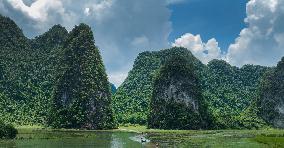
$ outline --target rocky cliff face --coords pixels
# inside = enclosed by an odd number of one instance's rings
[[[128,73],[128,77],[121,86],[119,86],[117,91],[113,98],[115,111],[119,118],[119,122],[124,123],[146,124],[150,101],[153,89],[152,83],[154,79],[155,73],[161,66],[165,64],[166,59],[172,55],[183,56],[193,63],[194,67],[201,82],[202,94],[206,99],[205,99],[208,104],[209,108],[217,123],[218,124],[216,128],[258,128],[264,124],[259,124],[261,121],[244,111],[250,108],[253,100],[255,100],[257,90],[260,78],[270,68],[268,67],[253,65],[245,65],[240,68],[233,66],[222,60],[212,60],[206,65],[202,64],[199,60],[194,57],[188,49],[174,47],[174,48],[157,51],[140,53],[136,59],[132,70]]]
[[[155,78],[153,86],[153,92],[150,105],[150,113],[148,119],[148,125],[150,128],[173,129],[206,129],[210,128],[211,120],[208,113],[207,107],[201,93],[200,84],[199,80],[197,76],[192,63],[185,58],[180,56],[174,56],[167,60],[164,66],[161,67]]]
[[[40,125],[50,125],[56,127],[84,128],[93,129],[115,128],[114,116],[112,112],[110,87],[102,60],[98,48],[95,46],[93,34],[90,27],[84,24],[75,27],[70,33],[63,27],[59,25],[55,25],[45,33],[36,37],[32,40],[25,37],[21,29],[9,18],[0,15],[0,120],[21,125],[31,125],[35,124]]]
[[[198,103],[196,99],[195,101],[195,96],[194,96],[188,92],[186,91],[188,90],[183,89],[183,86],[186,85],[183,80],[180,80],[172,79],[170,85],[165,88],[164,92],[161,97],[165,101],[171,101],[171,98],[175,98],[174,101],[176,103],[182,103],[186,105],[186,107],[188,107],[192,108],[193,111],[196,112],[198,111]]]
[[[50,120],[52,126],[59,128],[75,128],[98,129],[103,129],[114,128],[116,126],[112,109],[110,87],[102,60],[98,48],[95,46],[94,41],[93,34],[90,27],[84,24],[77,26],[69,33],[64,45],[65,50],[63,63],[61,69],[65,72],[59,78],[53,100],[53,109],[52,111],[53,115]]]
[[[282,58],[282,59],[278,64],[276,68],[268,72],[264,77],[261,82],[260,90],[259,91],[260,96],[259,94],[258,106],[260,110],[260,115],[264,120],[270,124],[275,127],[282,128],[284,128],[284,58]]]
[[[189,50],[182,48],[175,47],[173,48],[159,51],[147,52],[140,53],[136,59],[132,70],[128,74],[128,76],[122,85],[118,87],[118,89],[113,98],[114,105],[115,111],[118,117],[119,122],[124,123],[143,124],[147,124],[147,117],[149,109],[150,100],[153,89],[152,83],[154,79],[155,72],[159,69],[162,64],[164,64],[167,58],[172,55],[179,55],[183,56],[192,61],[199,72],[203,70],[206,67],[200,61],[193,56]]]

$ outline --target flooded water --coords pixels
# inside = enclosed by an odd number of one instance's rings
[[[22,134],[18,135],[17,139],[13,140],[0,140],[0,147],[9,147],[32,148],[60,148],[64,147],[73,148],[113,148],[129,148],[152,147],[156,147],[150,141],[140,134],[128,132],[102,132],[98,131],[94,132],[55,132],[46,132],[32,133]],[[142,137],[143,142],[140,141]]]

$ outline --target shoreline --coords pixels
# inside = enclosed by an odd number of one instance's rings
[[[143,136],[146,140],[147,139],[151,140],[149,144],[157,143],[162,144],[166,144],[163,146],[169,146],[173,144],[177,146],[185,147],[198,146],[204,146],[206,145],[220,147],[228,147],[233,146],[236,144],[241,147],[245,147],[249,146],[254,147],[261,147],[280,146],[284,145],[284,129],[274,129],[270,128],[257,130],[233,130],[229,129],[225,130],[169,130],[151,129],[147,129],[146,126],[131,125],[129,126],[121,126],[117,129],[107,130],[88,130],[66,129],[57,129],[47,128],[39,126],[16,126],[19,132],[16,138],[11,140],[0,140],[0,144],[4,144],[8,142],[20,142],[33,140],[48,141],[69,140],[73,139],[79,141],[89,140],[91,141],[97,138],[101,135],[125,135],[121,137],[128,139],[134,136],[135,138]],[[139,142],[140,138],[135,140]]]

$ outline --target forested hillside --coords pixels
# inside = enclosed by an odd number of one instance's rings
[[[266,73],[261,82],[261,84],[259,90],[259,97],[257,101],[257,105],[259,109],[259,114],[266,122],[275,127],[280,128],[284,128],[284,56],[281,61],[278,63],[276,68],[271,70],[270,71]]]
[[[208,129],[212,128],[212,120],[202,93],[199,77],[197,75],[194,67],[190,59],[182,56],[170,56],[164,64],[160,68],[157,72],[154,78],[153,86],[153,90],[150,102],[150,108],[148,118],[148,128],[171,129]]]
[[[173,48],[165,50],[150,52],[144,52],[139,54],[134,63],[133,68],[128,74],[128,76],[121,86],[118,89],[116,93],[113,98],[114,108],[117,118],[120,123],[129,123],[146,124],[149,107],[150,98],[153,90],[152,84],[155,72],[159,69],[162,64],[166,61],[167,57],[175,55],[181,55],[187,58],[191,59],[195,67],[200,67],[196,69],[199,71],[206,67],[189,52],[184,48]]]
[[[58,25],[53,27],[46,33],[31,40],[25,37],[20,29],[13,21],[6,17],[0,16],[0,48],[1,56],[0,60],[2,72],[0,89],[1,97],[1,101],[0,110],[1,114],[0,118],[4,121],[19,124],[30,124],[45,123],[48,112],[48,108],[52,95],[54,83],[56,78],[59,73],[58,66],[61,60],[63,50],[61,47],[68,33],[65,28]]]
[[[116,126],[115,115],[119,123],[147,124],[147,116],[154,113],[149,112],[150,108],[150,98],[162,99],[158,92],[163,89],[168,79],[167,74],[172,70],[162,69],[166,65],[172,68],[170,64],[165,63],[173,56],[184,58],[192,65],[185,73],[181,78],[177,75],[169,75],[181,81],[187,80],[185,84],[200,92],[202,99],[206,105],[204,112],[210,113],[210,118],[206,118],[214,123],[214,128],[218,129],[231,128],[259,128],[266,124],[265,121],[277,127],[283,127],[283,101],[282,97],[283,79],[283,58],[276,69],[262,66],[246,65],[240,68],[233,66],[222,60],[213,60],[206,65],[201,63],[188,49],[176,47],[159,51],[147,52],[140,53],[134,62],[133,69],[129,72],[128,76],[121,86],[116,90],[115,86],[107,81],[107,75],[98,49],[95,45],[93,34],[89,26],[82,24],[76,27],[70,32],[60,25],[53,26],[49,31],[32,39],[25,37],[21,29],[10,19],[0,15],[0,121],[22,125],[32,124],[49,125],[54,127],[100,129],[112,128]],[[196,80],[188,77],[194,68],[194,76],[199,80],[195,87],[191,82]],[[190,108],[185,107],[182,110],[190,114]],[[158,109],[157,104],[151,104],[152,108]],[[178,67],[180,63],[171,62]],[[158,72],[160,76],[161,79],[157,79]],[[265,76],[260,83],[262,76]],[[111,93],[114,94],[111,100]],[[159,114],[159,110],[154,111]],[[191,93],[184,91],[185,94]],[[183,69],[175,69],[178,71]]]
[[[257,98],[257,91],[260,80],[262,76],[269,68],[261,66],[245,65],[240,68],[232,66],[226,62],[222,60],[213,60],[207,64],[207,69],[202,77],[202,83],[203,95],[206,99],[208,103],[210,109],[218,124],[219,128],[257,128],[263,125],[264,123],[256,114],[256,107],[254,103]]]
[[[47,123],[47,118],[50,114],[50,110],[52,103],[52,98],[56,97],[54,92],[58,85],[58,81],[62,75],[66,73],[65,60],[66,62],[66,54],[70,54],[70,48],[77,48],[74,42],[68,42],[67,39],[74,38],[79,38],[80,34],[70,33],[63,27],[59,25],[55,25],[47,32],[33,39],[29,39],[24,36],[22,30],[10,19],[0,15],[0,100],[0,120],[10,123],[21,125],[33,124],[46,125]],[[95,81],[91,81],[93,85],[97,85],[96,89],[103,92],[107,97],[105,104],[108,109],[112,106],[107,107],[110,102],[110,86],[107,80],[104,67],[100,57],[98,49],[94,47],[94,44],[92,32],[88,32],[89,42],[87,45],[85,39],[77,40],[80,45],[79,51],[82,48],[86,49],[93,48],[96,54],[90,64],[97,65],[99,70],[91,74],[96,77],[97,77]],[[98,92],[94,91],[93,95],[94,101],[98,96]],[[87,82],[79,82],[85,84]],[[112,114],[110,114],[110,118],[112,118]]]
[[[110,87],[102,60],[98,49],[94,44],[94,38],[90,27],[84,24],[81,24],[75,27],[69,34],[63,47],[66,50],[64,54],[64,59],[61,64],[63,68],[64,73],[60,76],[56,85],[55,94],[52,103],[52,112],[49,120],[52,126],[58,128],[76,128],[99,129],[107,129],[116,127],[112,110],[111,99],[111,92]]]
[[[208,107],[216,121],[216,128],[257,128],[263,125],[263,121],[257,117],[255,107],[252,102],[255,98],[259,80],[261,77],[269,68],[260,66],[246,65],[241,68],[235,67],[230,65],[224,61],[220,60],[213,60],[207,65],[203,64],[190,53],[190,51],[184,48],[175,48],[152,52],[144,52],[140,54],[135,61],[133,68],[124,82],[118,89],[117,92],[113,98],[115,110],[121,123],[134,123],[145,124],[148,112],[151,93],[153,90],[152,84],[155,73],[169,55],[178,55],[186,57],[192,60],[197,74],[200,79],[201,83],[202,94],[208,104]]]

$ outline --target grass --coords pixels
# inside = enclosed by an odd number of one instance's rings
[[[158,143],[162,146],[169,147],[175,147],[173,146],[182,147],[248,147],[252,148],[265,147],[284,147],[284,130],[276,129],[249,130],[169,130],[151,129],[147,129],[146,126],[132,125],[125,126],[121,126],[117,129],[111,130],[105,130],[102,132],[134,132],[140,134],[145,133],[147,138],[151,140],[152,143]],[[96,130],[88,131],[84,130],[68,129],[56,129],[46,128],[39,126],[19,126],[15,128],[17,128],[19,132],[16,139],[32,139],[36,138],[45,139],[49,139],[60,138],[68,136],[67,138],[79,137],[84,138],[86,137],[91,138],[96,136]]]
[[[176,146],[181,147],[247,147],[251,148],[268,147],[284,147],[284,130],[278,129],[273,129],[251,130],[168,130],[152,129],[148,129],[144,126],[131,125],[129,126],[123,126],[118,129],[128,131],[134,131],[140,133],[147,133],[147,137],[154,143],[158,143],[163,146],[168,147],[168,146],[172,147]]]
[[[284,147],[284,134],[282,133],[280,134],[267,134],[257,135],[256,138],[255,136],[253,140],[259,143],[265,144],[266,145],[270,147]]]
[[[118,131],[124,131],[133,132],[140,133],[144,132],[145,134],[145,132],[150,130],[145,126],[137,125],[124,125],[120,126],[117,130]]]
[[[221,147],[284,147],[284,130],[270,129],[268,130],[222,130],[200,131],[169,131],[149,133],[149,137],[153,142],[162,143],[164,142],[168,145],[177,145],[180,147],[192,147],[196,146],[200,147],[204,146],[204,147],[208,146]],[[269,135],[274,135],[273,137]]]
[[[22,126],[16,126],[16,130],[17,129],[19,134],[24,133],[34,133],[35,130],[39,130],[46,129],[44,127],[36,125],[30,126],[32,125],[26,125]]]

